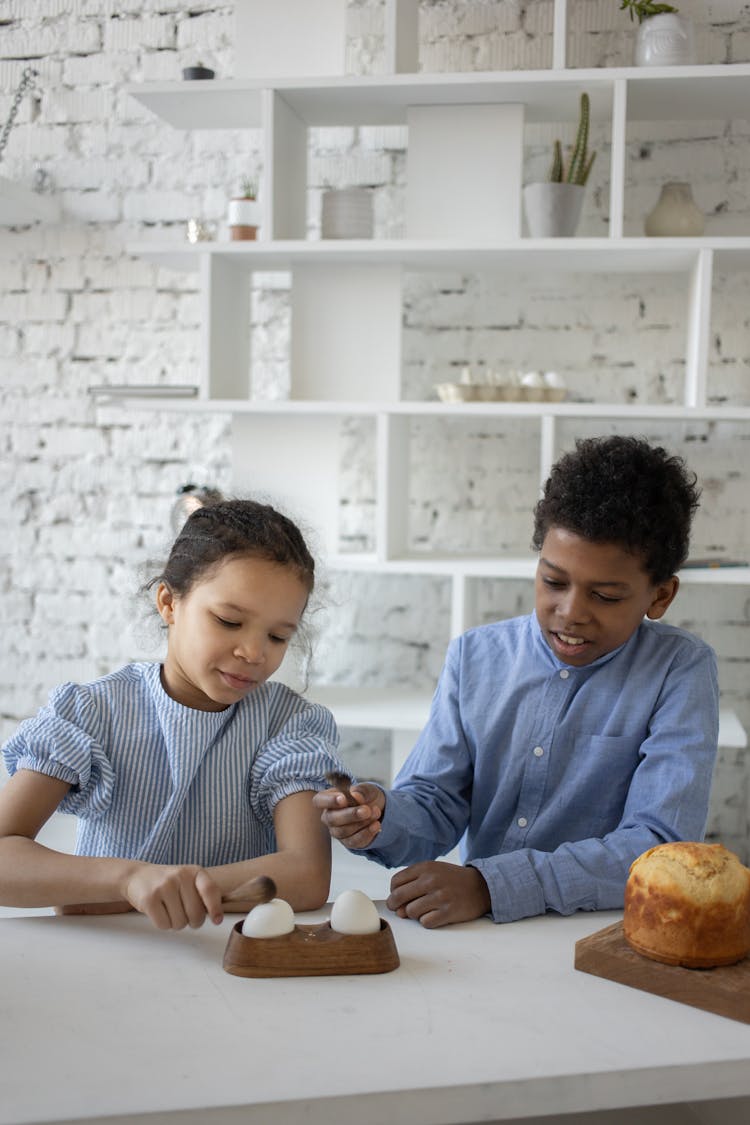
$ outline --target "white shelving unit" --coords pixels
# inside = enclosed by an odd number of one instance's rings
[[[410,423],[418,418],[530,420],[538,436],[540,484],[556,456],[556,427],[560,419],[579,418],[749,422],[750,406],[712,405],[708,364],[714,277],[723,270],[750,270],[750,238],[651,239],[623,237],[626,128],[633,123],[686,118],[713,120],[750,117],[750,65],[565,70],[565,4],[557,0],[553,67],[546,71],[456,74],[395,73],[387,76],[165,83],[129,87],[129,92],[155,114],[178,129],[262,129],[264,156],[262,239],[253,243],[148,242],[134,245],[131,252],[169,269],[198,274],[204,329],[195,399],[140,399],[119,388],[119,401],[146,409],[230,412],[233,418],[233,454],[237,481],[273,493],[323,533],[330,565],[348,569],[444,576],[452,581],[452,634],[472,624],[472,581],[482,577],[531,579],[534,558],[413,557],[408,550],[408,482]],[[593,403],[485,403],[453,405],[403,399],[401,373],[402,291],[406,273],[469,270],[531,279],[576,273],[677,277],[685,292],[684,384],[680,403],[672,405]],[[315,241],[305,238],[308,131],[315,126],[408,124],[405,238],[397,240]],[[533,240],[520,237],[520,194],[523,127],[526,122],[576,122],[581,92],[589,92],[593,120],[608,124],[611,137],[609,227],[607,238]],[[373,554],[340,556],[337,542],[336,435],[343,416],[371,418],[375,433],[376,524]],[[277,271],[291,275],[290,399],[280,402],[251,399],[248,313],[253,275]],[[427,715],[428,697],[350,691],[330,694],[343,725],[385,727],[411,739]],[[683,580],[694,583],[750,584],[750,567],[684,571]],[[417,185],[434,166],[472,168],[456,201],[456,178],[431,177],[430,205]],[[449,197],[454,211],[471,213],[466,229],[454,225],[449,239],[440,218]],[[726,745],[744,745],[744,732],[730,711],[721,718]],[[498,230],[490,198],[510,198],[517,204],[503,230]],[[414,3],[397,4],[405,35],[413,35]],[[281,446],[295,450],[294,458],[278,458]],[[474,151],[482,176],[466,157]],[[315,477],[299,469],[314,463]],[[490,235],[477,237],[477,224]],[[394,742],[394,765],[401,752]]]

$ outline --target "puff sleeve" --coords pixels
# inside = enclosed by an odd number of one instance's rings
[[[273,827],[273,809],[281,799],[297,792],[326,788],[325,774],[329,771],[345,769],[337,755],[338,733],[333,716],[325,707],[306,700],[285,688],[274,701],[271,711],[271,735],[260,748],[253,762],[250,779],[250,801],[253,812],[263,824]]]
[[[19,769],[31,770],[69,783],[72,787],[59,806],[60,811],[78,816],[95,817],[108,809],[112,798],[114,779],[112,767],[102,747],[100,718],[92,695],[85,685],[65,683],[52,691],[47,705],[33,717],[23,722],[17,731],[4,745],[2,750],[6,768],[11,776]]]

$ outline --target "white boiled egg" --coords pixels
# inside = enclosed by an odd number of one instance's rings
[[[277,897],[268,902],[259,904],[249,911],[242,925],[242,934],[247,937],[260,938],[269,938],[281,936],[292,932],[295,928],[294,913],[288,902]]]
[[[359,890],[345,890],[338,895],[331,910],[330,923],[332,929],[343,934],[361,935],[379,932],[381,925],[381,919],[373,902],[365,893]]]

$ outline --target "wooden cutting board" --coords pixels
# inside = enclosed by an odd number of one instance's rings
[[[750,956],[734,965],[709,969],[692,969],[662,964],[649,959],[631,949],[624,939],[622,922],[618,922],[576,942],[574,964],[576,969],[746,1023],[750,1023]]]

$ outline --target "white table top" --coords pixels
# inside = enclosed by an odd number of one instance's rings
[[[128,1123],[138,1116],[183,1111],[178,1120],[218,1123],[389,1125],[475,1121],[750,1094],[750,1026],[574,970],[574,942],[620,919],[618,913],[550,915],[498,927],[486,919],[430,932],[377,906],[393,928],[402,966],[389,974],[249,980],[224,973],[221,960],[233,920],[181,933],[159,933],[142,916],[80,917],[35,916],[0,919],[0,1125],[105,1118]],[[320,921],[327,910],[297,920]]]

